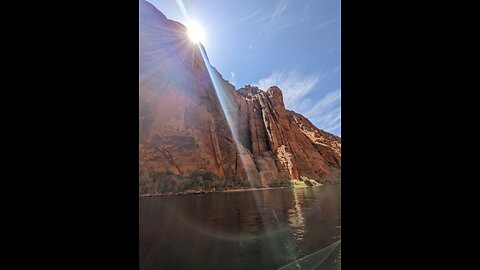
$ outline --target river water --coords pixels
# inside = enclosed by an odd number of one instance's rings
[[[327,186],[295,189],[273,189],[269,190],[154,197],[140,199],[139,210],[139,249],[140,269],[226,269],[230,270],[261,269],[326,269],[341,269],[341,245],[339,241],[341,236],[340,195],[341,185],[325,185]]]

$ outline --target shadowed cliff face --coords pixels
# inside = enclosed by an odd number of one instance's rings
[[[318,129],[304,117],[296,113],[285,109],[281,90],[274,86],[265,91],[249,86],[237,90],[214,69],[214,77],[219,81],[224,94],[223,109],[208,72],[207,67],[198,47],[188,39],[186,29],[182,24],[169,20],[159,11],[144,0],[140,0],[140,67],[139,98],[140,105],[139,118],[139,168],[141,181],[152,181],[152,175],[160,173],[182,176],[198,173],[209,173],[225,179],[247,179],[247,174],[262,186],[268,186],[272,181],[282,179],[298,179],[303,176],[319,180],[333,170],[340,168],[341,139],[338,137]],[[224,111],[230,115],[230,128]],[[232,136],[232,129],[238,135]],[[235,143],[235,136],[239,143]]]

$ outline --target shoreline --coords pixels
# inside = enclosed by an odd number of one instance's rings
[[[207,194],[210,193],[233,193],[237,192],[256,191],[268,190],[277,189],[295,189],[304,188],[319,187],[317,186],[312,186],[308,187],[274,187],[254,188],[250,188],[230,189],[215,191],[217,190],[189,190],[181,192],[174,193],[156,194],[145,194],[139,195],[139,198],[155,197],[166,196],[189,195]]]

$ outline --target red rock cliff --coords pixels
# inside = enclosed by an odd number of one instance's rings
[[[164,15],[150,4],[140,0],[140,71],[139,94],[140,109],[139,114],[139,167],[141,179],[149,178],[152,173],[167,173],[175,175],[187,175],[197,172],[209,172],[217,176],[230,179],[256,179],[261,185],[266,186],[272,181],[280,179],[298,179],[303,176],[318,180],[333,171],[340,168],[341,139],[317,128],[303,116],[295,112],[286,110],[281,90],[274,85],[265,91],[252,86],[247,86],[237,90],[212,67],[214,80],[219,81],[216,92],[207,68],[210,64],[202,58],[199,47],[188,40],[185,27],[181,24],[167,19]],[[232,131],[238,135],[232,137]]]

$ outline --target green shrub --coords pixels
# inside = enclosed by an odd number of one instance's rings
[[[198,190],[209,191],[214,190],[219,191],[229,189],[258,188],[262,187],[261,182],[257,179],[250,181],[235,177],[225,178],[219,177],[212,173],[199,171],[193,172],[187,175],[177,175],[166,172],[157,172],[153,171],[147,176],[140,177],[139,182],[139,190],[140,194],[149,194],[161,193],[159,194],[182,192],[190,190]],[[286,179],[273,180],[269,185],[269,187],[291,187],[290,181]]]
[[[278,179],[270,182],[268,186],[271,187],[292,187],[291,182],[290,180],[286,179]]]

